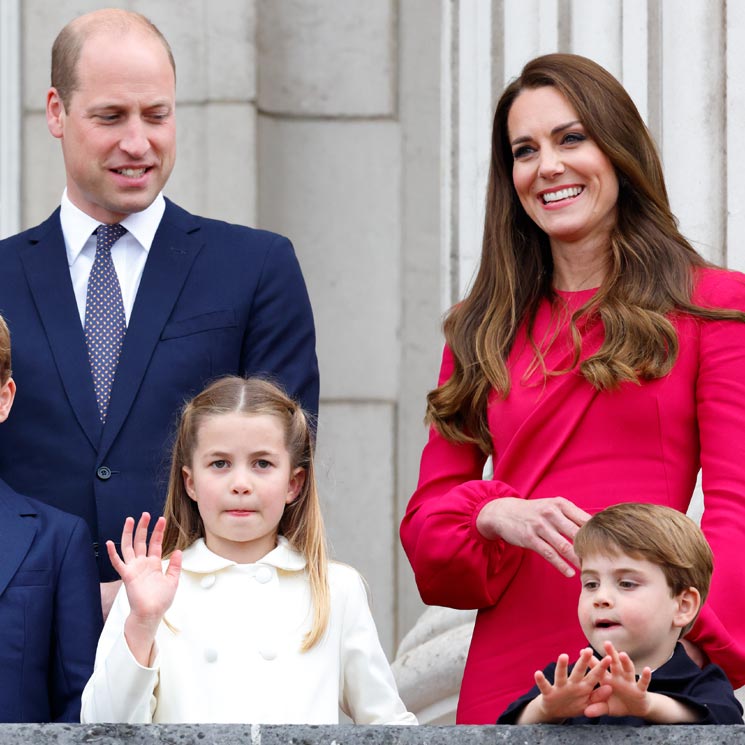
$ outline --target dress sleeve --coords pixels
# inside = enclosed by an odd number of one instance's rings
[[[424,603],[463,609],[487,607],[495,604],[519,566],[523,550],[500,540],[487,540],[476,529],[476,520],[482,507],[492,500],[503,497],[522,497],[511,486],[499,481],[481,479],[486,456],[474,445],[449,442],[433,428],[422,454],[418,486],[409,503],[400,530],[402,544],[412,566],[419,591]],[[450,377],[454,366],[452,354],[446,346],[439,381],[440,385]]]
[[[131,654],[124,635],[124,623],[129,613],[125,587],[121,586],[106,622],[97,648],[94,671],[82,694],[81,722],[85,723],[100,722],[151,723],[156,705],[155,691],[159,677],[159,661],[156,647],[153,653],[152,667],[146,668],[140,665]]]
[[[349,573],[344,583],[345,603],[341,644],[340,695],[339,707],[357,724],[378,724],[417,725],[417,719],[405,706],[399,695],[391,669],[380,643],[361,577],[348,567],[339,567]]]
[[[745,323],[736,321],[705,321],[700,323],[700,359],[695,393],[700,440],[704,510],[701,525],[714,554],[714,571],[710,592],[698,620],[688,638],[702,648],[712,661],[722,667],[735,687],[745,685],[745,573],[742,568],[745,545],[745,416]],[[745,276],[731,272],[712,272],[707,278],[699,300],[702,305],[745,310]]]

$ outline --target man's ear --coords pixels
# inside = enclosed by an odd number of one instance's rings
[[[286,504],[289,504],[295,500],[302,490],[306,476],[305,468],[299,467],[293,471],[289,481],[286,500]]]
[[[51,87],[47,92],[46,109],[46,117],[49,132],[56,138],[61,138],[64,133],[64,126],[65,108],[61,98],[55,87]]]
[[[0,422],[4,422],[7,418],[10,412],[16,391],[16,387],[12,378],[9,378],[0,388]]]
[[[689,587],[676,596],[676,600],[678,608],[673,620],[673,625],[679,628],[683,628],[692,622],[699,610],[701,605],[701,597],[699,591],[693,587]]]

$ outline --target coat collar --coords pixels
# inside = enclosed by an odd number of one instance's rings
[[[187,571],[199,574],[210,574],[238,564],[234,561],[221,557],[208,549],[203,539],[200,538],[183,551],[183,557],[182,568]],[[306,560],[304,556],[292,548],[288,540],[283,536],[278,536],[278,546],[270,552],[253,566],[269,565],[284,571],[293,572],[302,571],[306,565]]]

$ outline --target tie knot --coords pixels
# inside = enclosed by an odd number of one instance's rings
[[[96,231],[96,249],[105,248],[110,249],[117,240],[124,235],[127,231],[122,225],[118,223],[112,224],[100,224]]]

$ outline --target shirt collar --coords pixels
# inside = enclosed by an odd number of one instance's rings
[[[203,539],[201,538],[184,550],[182,566],[184,570],[195,573],[212,573],[235,565],[238,563],[215,554],[208,549]],[[284,536],[278,536],[278,546],[257,562],[254,566],[268,565],[284,571],[302,571],[306,565],[305,557],[294,549]]]
[[[72,267],[83,249],[88,239],[100,223],[72,203],[65,188],[61,200],[60,220],[67,251],[68,265]],[[145,251],[149,252],[151,246],[165,210],[165,200],[161,192],[156,198],[145,210],[127,215],[121,223]]]

